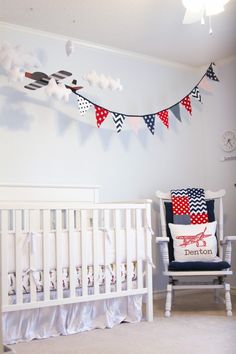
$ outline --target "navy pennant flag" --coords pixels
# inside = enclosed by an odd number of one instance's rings
[[[154,135],[155,127],[155,115],[147,115],[143,116],[143,118],[148,128],[153,135]]]
[[[206,75],[208,78],[214,81],[219,81],[219,80],[213,70],[212,63],[207,70]]]
[[[200,103],[202,103],[201,99],[201,95],[198,87],[196,86],[192,91],[191,93],[192,97],[196,98]]]
[[[81,115],[83,116],[91,106],[91,103],[82,97],[80,95],[78,98],[78,107]]]
[[[181,118],[180,113],[180,109],[179,104],[177,104],[173,106],[170,108],[170,111],[174,114],[175,118],[179,120],[180,122],[182,121]]]
[[[116,113],[112,112],[113,120],[115,124],[117,132],[118,134],[122,129],[122,128],[125,118],[125,116],[119,113]]]

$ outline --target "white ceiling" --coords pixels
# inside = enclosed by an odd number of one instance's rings
[[[236,55],[236,0],[231,0],[225,7],[225,12],[212,17],[213,35],[208,34],[208,25],[203,25],[199,23],[183,26],[182,21],[185,10],[180,0],[39,0],[0,0],[0,21],[24,26],[63,35],[69,38],[74,38],[134,52],[178,63],[197,66]]]

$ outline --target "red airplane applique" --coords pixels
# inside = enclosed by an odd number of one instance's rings
[[[204,231],[199,233],[195,235],[177,236],[176,239],[179,239],[183,240],[183,243],[179,245],[185,247],[191,244],[193,244],[195,243],[197,247],[202,247],[206,246],[206,242],[204,239],[211,236],[211,234],[205,234],[206,228],[207,227],[205,227]]]
[[[25,72],[25,77],[29,78],[36,81],[24,86],[26,88],[31,90],[35,90],[48,85],[49,82],[51,78],[55,79],[58,84],[60,80],[72,75],[73,74],[67,71],[61,70],[57,72],[50,75],[48,75],[42,72],[35,72],[33,73]],[[75,92],[78,90],[84,88],[81,86],[77,86],[77,81],[73,80],[71,84],[72,85],[69,85],[65,84],[65,87],[69,89],[73,92]]]

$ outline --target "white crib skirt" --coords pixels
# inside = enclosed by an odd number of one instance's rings
[[[111,328],[123,321],[132,322],[137,322],[141,321],[142,315],[142,295],[136,295],[132,296],[124,297],[96,301],[92,301],[84,303],[61,305],[36,309],[8,312],[3,314],[3,340],[4,344],[10,344],[37,339],[49,338],[55,336],[72,334],[97,328]]]

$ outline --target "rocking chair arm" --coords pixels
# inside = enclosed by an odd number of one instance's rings
[[[156,239],[156,243],[163,242],[169,242],[169,237],[158,237],[157,235]]]
[[[232,241],[236,241],[236,236],[225,236],[223,240],[221,242],[222,245],[228,244],[227,243]]]

